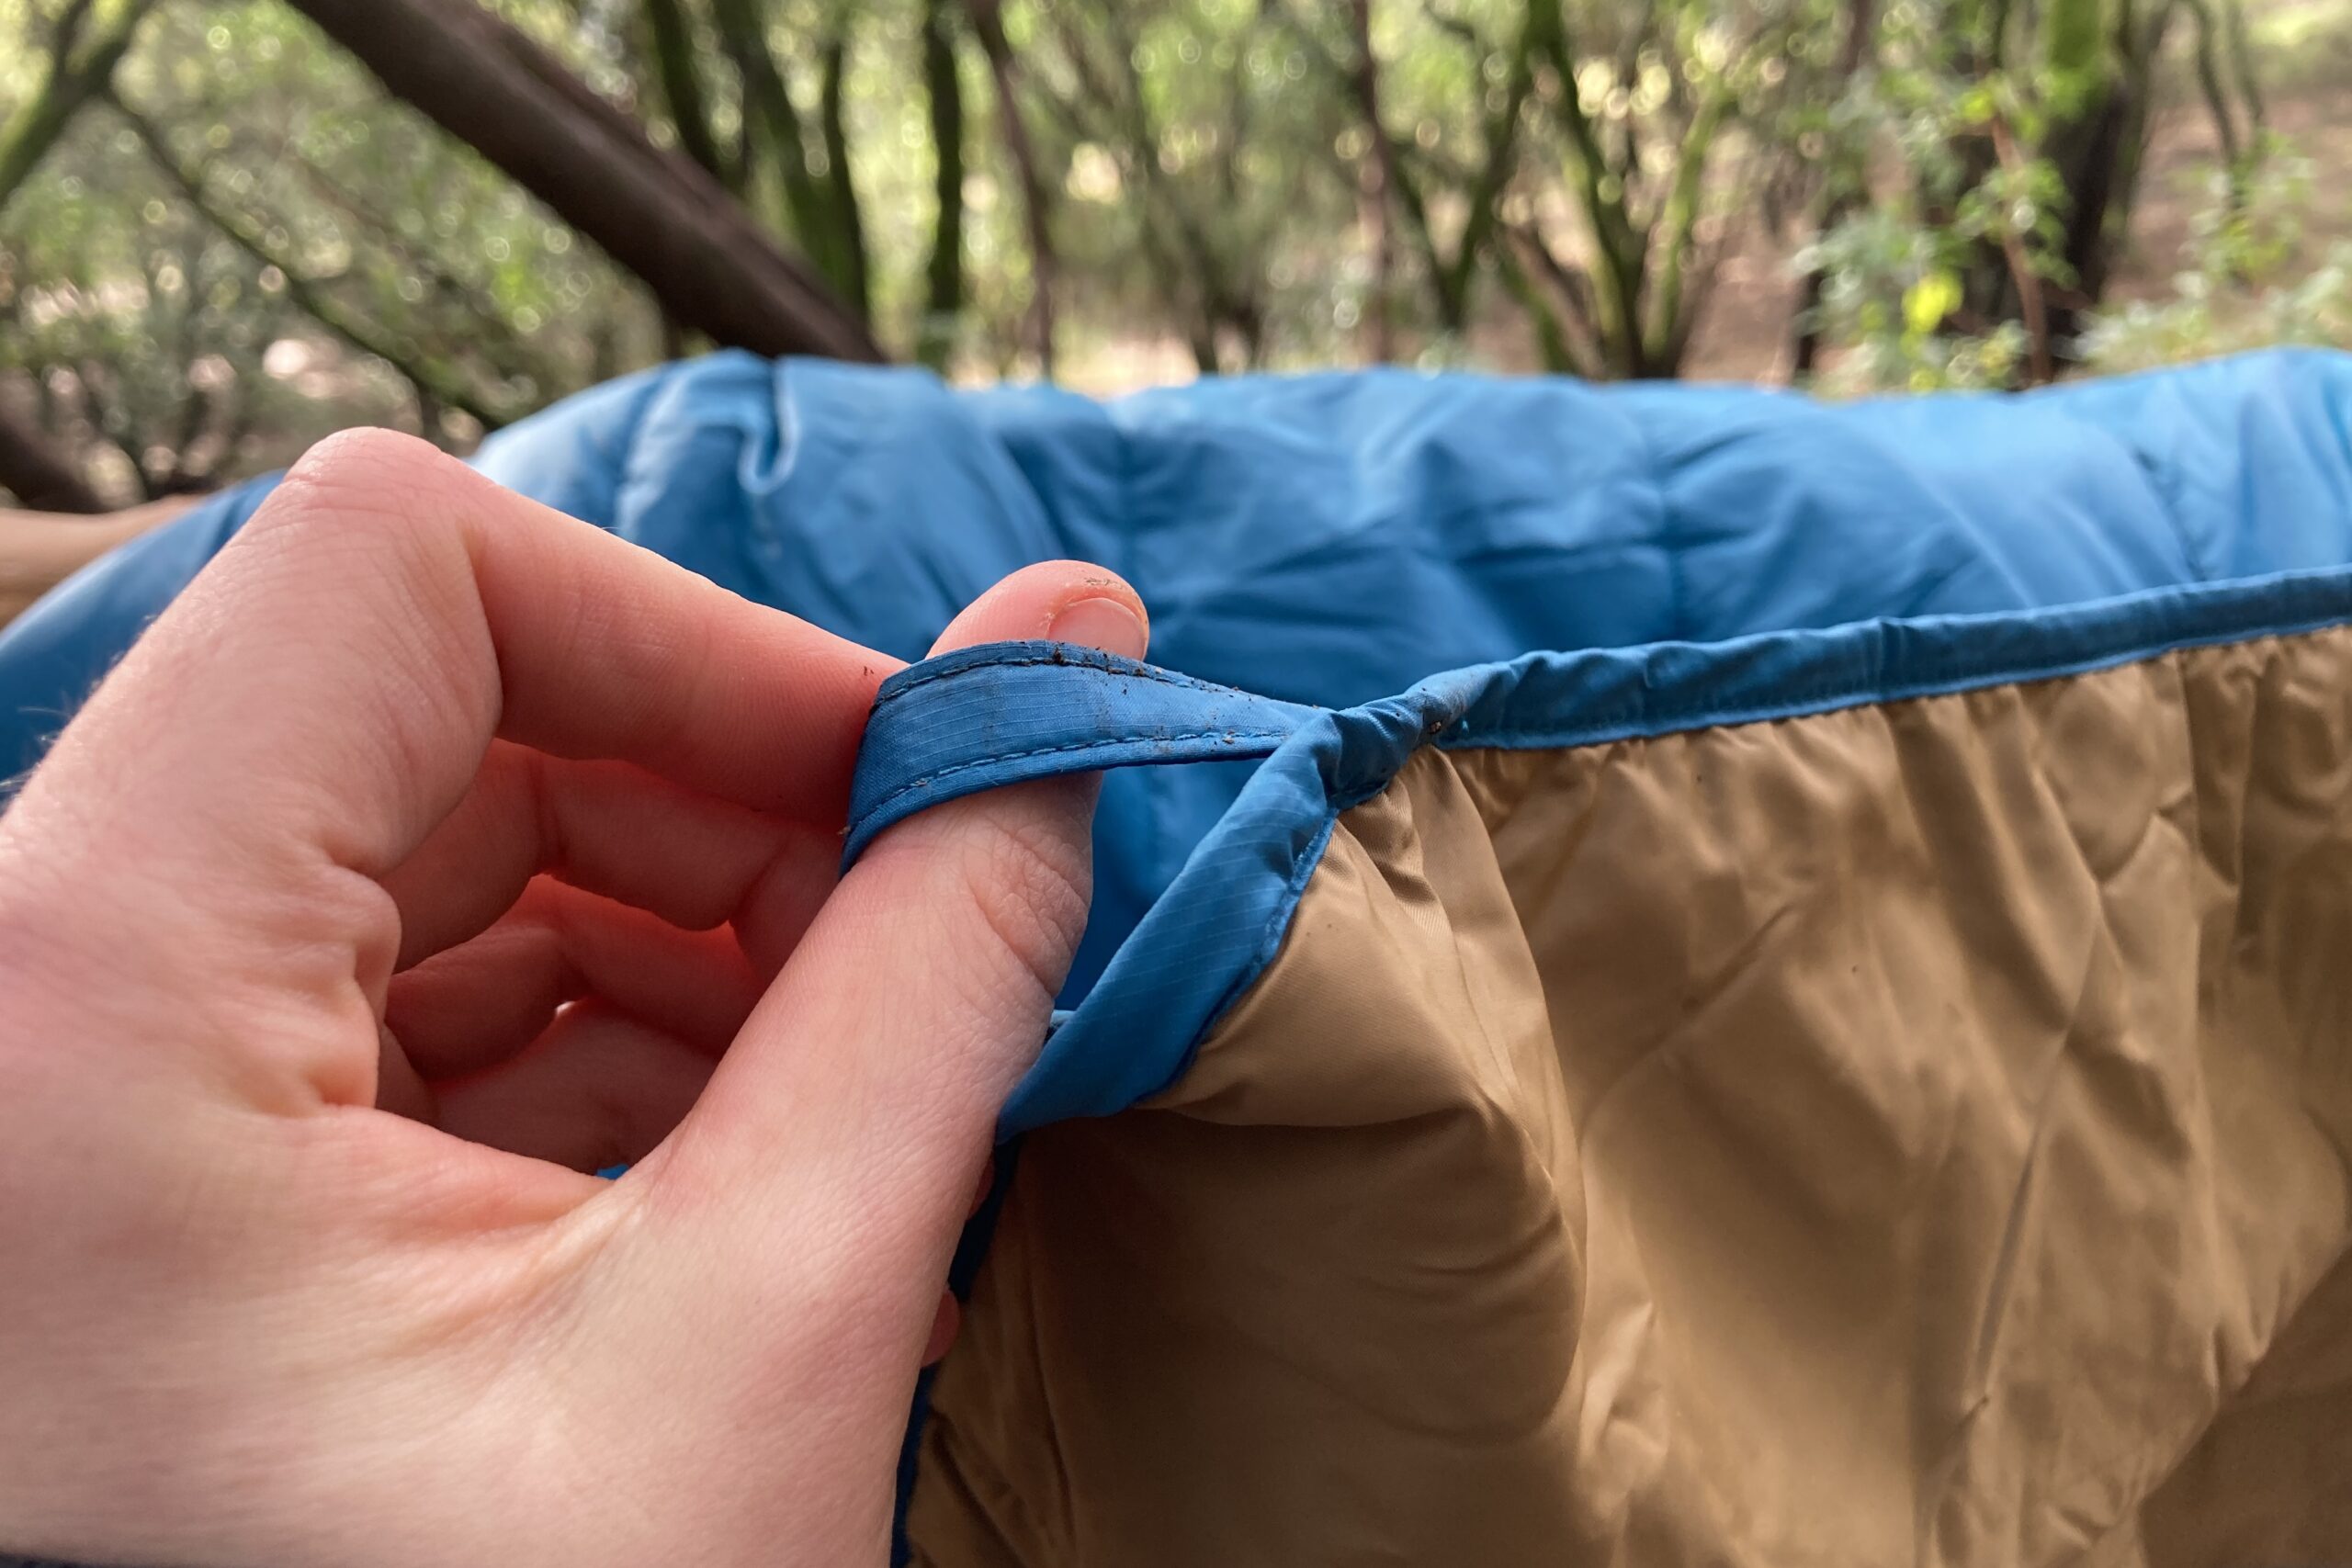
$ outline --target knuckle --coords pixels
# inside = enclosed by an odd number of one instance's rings
[[[395,431],[373,426],[339,431],[312,445],[288,472],[283,485],[296,487],[298,492],[356,493],[381,499],[387,485],[406,486],[437,471],[447,459],[430,444]]]
[[[405,541],[426,524],[452,515],[454,508],[439,502],[437,492],[447,490],[450,459],[428,444],[389,429],[363,428],[342,431],[313,445],[292,467],[244,530],[248,536],[285,543],[289,536],[300,541],[333,541],[337,547],[376,549],[389,534]]]

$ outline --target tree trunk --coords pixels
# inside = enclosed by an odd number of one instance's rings
[[[826,159],[831,229],[828,235],[833,260],[826,273],[861,320],[871,319],[871,291],[865,234],[850,152],[846,120],[846,87],[851,30],[855,16],[854,11],[843,13],[838,32],[822,47],[819,125]],[[813,235],[802,242],[814,244]]]
[[[861,321],[830,296],[807,266],[780,249],[707,172],[684,155],[656,148],[629,117],[601,98],[531,40],[469,0],[292,0],[293,5],[402,98],[511,175],[565,221],[643,280],[666,310],[718,343],[771,355],[799,353],[867,362],[885,357]]]
[[[1374,48],[1370,0],[1352,0],[1350,17],[1357,53],[1352,85],[1370,144],[1360,179],[1360,209],[1372,232],[1374,268],[1372,297],[1365,321],[1368,357],[1374,363],[1386,363],[1394,357],[1392,315],[1395,245],[1389,213],[1389,193],[1394,184],[1394,149],[1385,131],[1380,109],[1379,66]]]
[[[107,510],[106,503],[69,457],[57,451],[39,429],[5,410],[0,410],[0,487],[14,494],[23,507],[46,512],[93,513]]]
[[[964,294],[962,257],[964,205],[963,103],[954,33],[945,0],[927,0],[922,36],[924,71],[935,160],[935,215],[923,317],[918,331],[918,356],[935,370],[947,370],[955,348]]]

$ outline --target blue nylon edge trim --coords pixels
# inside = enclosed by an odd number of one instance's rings
[[[1591,745],[2083,674],[2195,647],[2304,633],[2352,620],[2352,569],[2331,567],[2208,584],[2155,589],[2059,609],[1866,621],[1827,629],[1766,634],[1707,644],[1660,643],[1632,649],[1529,655],[1507,663],[1456,673],[1478,679],[1479,688],[1437,741],[1442,748],[1536,750]]]
[[[1418,703],[1398,697],[1344,712],[1317,712],[1270,754],[1110,960],[1087,998],[1062,1018],[1000,1115],[1000,1135],[1012,1136],[1060,1120],[1114,1113],[1165,1088],[1181,1074],[1199,1037],[1252,985],[1279,950],[1297,904],[1329,840],[1340,811],[1383,788],[1405,758],[1428,739],[1430,719]],[[1433,692],[1445,714],[1461,711]]]
[[[1047,640],[981,644],[911,666],[887,679],[877,693],[862,743],[853,784],[844,868],[886,828],[927,807],[1019,781],[1114,767],[1264,757],[1319,710],[1206,682],[1100,650]]]
[[[2339,568],[2146,592],[2057,610],[1866,622],[1719,642],[1537,655],[1434,675],[1401,695],[1346,710],[1295,708],[1252,698],[1238,714],[1279,709],[1292,727],[1113,957],[1091,992],[1060,1023],[1003,1110],[1000,1132],[1008,1136],[1061,1119],[1114,1113],[1170,1086],[1182,1073],[1198,1040],[1272,962],[1340,810],[1378,793],[1419,747],[1553,749],[1633,739],[2089,672],[2188,648],[2302,633],[2352,621],[2352,570]],[[1126,661],[1099,667],[1126,685],[1037,661],[1037,645],[988,645],[900,672],[904,705],[954,709],[995,688],[968,686],[992,660],[1018,660],[1023,701],[1039,705],[1007,732],[1046,739],[1050,753],[990,761],[985,716],[968,713],[935,731],[940,744],[905,753],[976,787],[1104,764],[1193,760],[1186,745],[1128,741],[1138,715],[1179,731],[1199,727],[1187,703],[1226,691],[1180,677],[1159,682]],[[874,811],[909,780],[888,773],[888,753],[861,754],[857,795]],[[1099,756],[1079,741],[1090,723],[1110,737]],[[1208,747],[1200,755],[1249,755]]]

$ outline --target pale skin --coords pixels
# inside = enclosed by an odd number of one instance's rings
[[[97,690],[0,823],[0,1549],[96,1562],[265,1565],[881,1563],[886,1555],[895,1459],[919,1365],[954,1332],[944,1273],[987,1163],[996,1110],[1035,1053],[1086,915],[1091,784],[1030,784],[938,807],[892,829],[836,882],[842,814],[863,718],[889,661],[502,490],[419,442],[362,431],[319,446]],[[1096,568],[1064,561],[1023,570],[970,605],[939,647],[1044,635],[1141,656],[1147,624],[1132,589]]]

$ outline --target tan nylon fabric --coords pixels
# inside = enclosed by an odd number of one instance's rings
[[[941,1568],[1363,1564],[2272,1564],[2352,1561],[2352,630],[2182,653],[2071,679],[1566,751],[1420,753],[1383,796],[1345,815],[1273,966],[1209,1038],[1183,1081],[1144,1109],[1031,1136],[959,1343],[941,1371],[910,1522],[919,1561]]]

